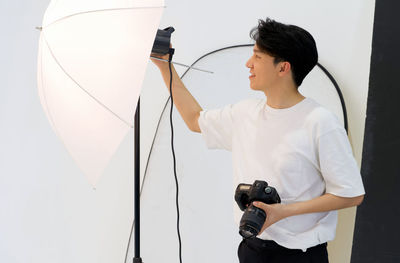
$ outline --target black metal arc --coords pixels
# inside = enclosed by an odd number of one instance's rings
[[[343,113],[344,123],[344,127],[347,133],[348,133],[348,125],[347,112],[345,103],[343,95],[336,81],[326,68],[324,67],[319,63],[317,63],[317,66],[326,74],[333,84],[337,92],[340,99]]]

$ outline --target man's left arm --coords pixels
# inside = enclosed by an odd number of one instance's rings
[[[266,220],[260,232],[262,232],[271,225],[287,217],[304,214],[311,213],[326,212],[360,205],[363,201],[364,195],[353,197],[342,197],[327,193],[319,197],[306,201],[288,204],[273,204],[269,205],[261,202],[253,202],[253,204],[266,212],[267,216]]]
[[[337,128],[332,129],[328,132],[323,132],[323,135],[318,136],[316,145],[320,169],[321,174],[325,182],[325,194],[307,201],[303,201],[289,204],[275,204],[269,205],[254,201],[254,205],[266,211],[267,217],[261,232],[271,225],[287,217],[310,213],[326,212],[360,205],[363,200],[365,191],[363,185],[359,169],[353,155],[351,146],[347,137],[346,131],[341,127],[336,118],[327,118],[325,122],[331,124],[336,123]]]

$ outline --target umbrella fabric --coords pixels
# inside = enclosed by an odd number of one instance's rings
[[[133,126],[133,118],[151,50],[158,27],[164,6],[163,0],[130,1],[114,0],[79,1],[73,0],[54,0],[50,4],[44,16],[39,46],[38,65],[38,89],[42,105],[53,128],[73,158],[88,177],[93,187],[122,140]]]

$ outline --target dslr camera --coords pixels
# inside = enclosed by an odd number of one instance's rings
[[[235,194],[235,200],[240,208],[244,213],[240,221],[239,232],[240,235],[245,238],[251,238],[257,236],[261,229],[265,221],[267,216],[265,212],[261,209],[252,205],[252,201],[259,201],[267,204],[271,204],[280,203],[281,200],[275,188],[267,185],[269,184],[264,181],[257,180],[252,184],[239,184],[236,189]]]

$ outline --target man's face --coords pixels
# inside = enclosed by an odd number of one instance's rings
[[[274,65],[274,57],[271,56],[261,51],[255,43],[253,50],[253,54],[246,63],[246,67],[250,68],[250,77],[249,75],[250,85],[251,89],[256,90],[265,91],[274,86],[274,83],[278,80],[279,64]]]

